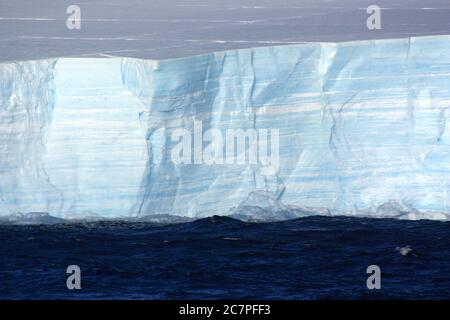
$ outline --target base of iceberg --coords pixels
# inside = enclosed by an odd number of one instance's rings
[[[128,58],[65,58],[0,64],[0,223],[23,221],[60,221],[86,219],[156,219],[180,221],[217,215],[228,215],[250,221],[284,220],[313,214],[449,220],[450,216],[450,110],[450,35],[401,39],[364,41],[341,43],[317,43],[236,50],[170,60],[143,60]],[[173,151],[180,142],[173,137],[179,128],[195,133],[197,122],[207,129],[222,132],[229,130],[277,130],[280,139],[276,149],[279,162],[275,169],[267,171],[261,161],[238,163],[205,163],[204,158],[187,163],[173,162]],[[203,141],[199,147],[203,150],[209,146]]]

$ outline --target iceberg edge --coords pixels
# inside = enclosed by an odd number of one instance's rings
[[[93,59],[65,58],[0,64],[0,214],[3,218],[23,212],[46,212],[55,218],[74,219],[114,219],[143,218],[154,215],[200,218],[216,215],[230,215],[246,219],[268,221],[290,219],[314,214],[413,219],[449,220],[450,158],[450,89],[450,35],[401,39],[377,40],[340,43],[318,43],[233,50],[170,60],[143,60],[128,58]],[[234,165],[174,164],[170,154],[177,142],[172,139],[175,130],[183,128],[193,132],[199,120],[206,129],[266,129],[279,131],[279,166],[275,172],[265,173],[259,163]]]

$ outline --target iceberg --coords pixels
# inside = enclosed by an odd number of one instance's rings
[[[284,219],[311,214],[447,220],[450,216],[450,85],[450,35],[398,39],[329,43],[310,43],[234,50],[167,60],[146,60],[130,58],[62,58],[33,61],[20,61],[0,64],[0,216],[19,215],[36,212],[66,219],[90,217],[127,219],[166,215],[196,218],[220,215],[250,216],[254,218]],[[179,128],[194,133],[198,122],[209,132],[224,132],[230,129],[260,132],[267,130],[278,133],[277,155],[278,163],[274,170],[265,170],[261,161],[238,163],[205,163],[203,154],[191,163],[173,162],[173,151],[181,142],[173,137]],[[201,151],[208,147],[208,142],[200,141]]]

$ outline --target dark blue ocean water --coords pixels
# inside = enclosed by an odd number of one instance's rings
[[[267,223],[247,223],[224,217],[215,217],[186,223],[167,225],[157,225],[146,223],[105,222],[31,226],[0,226],[0,299],[254,299],[450,299],[450,224],[446,222],[418,221],[315,216],[290,221]],[[66,287],[66,268],[70,265],[80,265],[82,290],[69,291]],[[381,290],[368,290],[366,286],[366,267],[376,264],[381,268]],[[399,250],[408,247],[412,250]]]

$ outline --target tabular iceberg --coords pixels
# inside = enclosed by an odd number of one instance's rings
[[[34,212],[46,212],[60,218],[80,218],[94,215],[105,218],[123,218],[168,215],[196,218],[219,214],[281,219],[308,214],[337,214],[385,217],[446,219],[450,217],[450,132],[447,124],[450,119],[450,35],[401,39],[332,43],[317,43],[235,50],[185,58],[158,61],[127,58],[90,59],[66,58],[0,64],[0,215]],[[207,129],[276,129],[279,133],[279,164],[274,172],[265,172],[259,163],[236,164],[174,163],[170,154],[178,142],[173,140],[173,132],[181,127],[192,131],[199,120]]]

